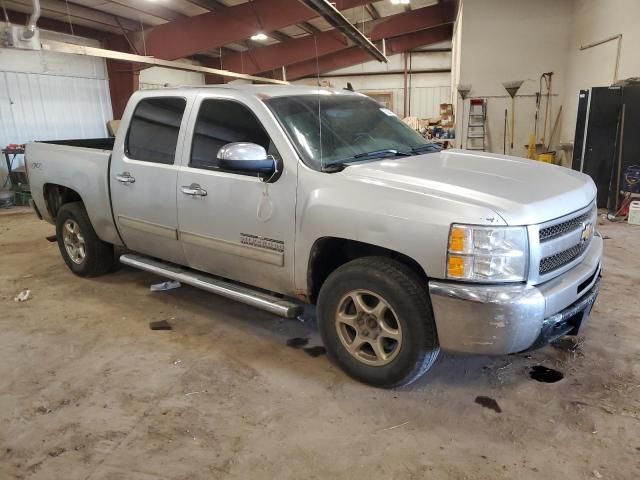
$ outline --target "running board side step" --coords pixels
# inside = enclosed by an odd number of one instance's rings
[[[195,271],[173,264],[136,254],[122,254],[119,259],[121,263],[142,270],[164,277],[243,303],[285,318],[295,318],[303,313],[304,306],[257,290],[209,275]]]

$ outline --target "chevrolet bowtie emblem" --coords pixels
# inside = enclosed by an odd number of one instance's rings
[[[594,228],[592,223],[584,223],[583,225],[581,237],[581,243],[585,243],[589,241],[592,237]]]

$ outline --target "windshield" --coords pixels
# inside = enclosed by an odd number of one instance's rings
[[[424,138],[405,124],[392,112],[368,97],[357,95],[334,95],[321,94],[317,95],[286,96],[267,99],[266,103],[274,113],[283,126],[304,162],[316,170],[325,170],[329,167],[356,161],[375,159],[397,155],[411,155],[433,151],[440,151],[439,147],[432,146]]]

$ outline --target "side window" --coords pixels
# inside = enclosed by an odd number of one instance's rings
[[[266,132],[251,110],[239,103],[231,100],[211,99],[202,101],[195,126],[191,152],[190,166],[195,168],[214,169],[220,169],[217,154],[221,147],[231,142],[248,142],[255,143],[264,147],[268,154],[279,158],[274,146]]]
[[[183,98],[165,97],[142,99],[138,104],[131,119],[126,141],[125,150],[128,157],[137,160],[170,165],[174,163],[177,142],[181,123],[186,105],[186,100]]]

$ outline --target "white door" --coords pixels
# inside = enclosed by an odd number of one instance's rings
[[[191,114],[195,121],[190,122],[188,138],[194,137],[191,144],[185,144],[183,162],[178,175],[178,200],[179,234],[189,265],[193,268],[281,293],[293,293],[293,272],[297,162],[291,156],[282,159],[279,152],[292,152],[283,142],[273,124],[274,120],[261,122],[256,113],[264,116],[268,115],[265,106],[258,102],[250,108],[245,104],[231,98],[215,98],[208,94],[196,100]],[[256,175],[232,173],[221,168],[217,159],[218,149],[231,142],[249,142],[261,145],[280,162],[279,175],[270,182],[264,182]]]
[[[133,112],[125,112],[122,125],[129,125],[128,131],[114,148],[110,172],[110,179],[113,213],[118,230],[127,248],[142,253],[179,264],[186,264],[184,252],[178,238],[178,226],[176,200],[178,165],[176,152],[180,152],[183,141],[187,102],[184,98],[165,95],[140,99]]]

